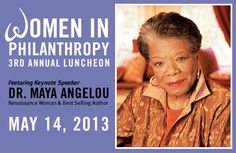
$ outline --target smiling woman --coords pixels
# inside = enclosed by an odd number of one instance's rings
[[[177,109],[181,109],[184,104],[179,101],[179,99],[183,98],[182,102],[183,101],[189,97],[189,90],[193,85],[196,79],[197,73],[199,71],[198,61],[198,54],[194,54],[190,53],[189,48],[188,42],[180,39],[174,38],[156,38],[149,44],[150,64],[152,65],[157,82],[159,82],[159,86],[163,88],[167,92],[169,93],[168,99],[168,103],[169,107],[173,105],[172,109],[176,110]]]
[[[199,52],[201,45],[202,36],[196,24],[191,20],[173,12],[167,13],[163,12],[148,19],[141,27],[138,38],[138,46],[142,55],[152,67],[155,75],[151,78],[149,83],[144,83],[139,87],[131,92],[124,102],[119,108],[117,112],[117,138],[118,146],[122,146],[127,142],[131,142],[133,147],[230,147],[230,136],[230,92],[226,89],[210,79],[205,78],[203,73],[201,73],[201,67],[199,63]]]

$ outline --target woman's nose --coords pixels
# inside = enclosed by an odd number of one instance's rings
[[[168,66],[167,67],[167,75],[175,75],[179,73],[180,73],[180,69],[179,69],[177,64],[174,62],[169,62]]]

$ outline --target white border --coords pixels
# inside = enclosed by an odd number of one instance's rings
[[[232,104],[234,100],[233,99],[232,92],[233,94],[233,27],[233,3],[211,3],[203,4],[193,3],[189,4],[183,3],[184,4],[179,3],[167,4],[161,3],[163,4],[143,4],[119,3],[115,3],[115,80],[115,125],[115,149],[156,149],[160,150],[165,149],[207,149],[205,150],[212,149],[233,149],[233,121],[232,117],[234,113],[233,112],[233,106]],[[231,109],[231,120],[230,118],[231,124],[230,122],[231,127],[229,128],[231,128],[230,133],[231,131],[231,147],[117,147],[117,103],[117,59],[117,29],[116,25],[117,21],[117,6],[159,6],[159,5],[163,6],[164,5],[169,5],[167,6],[174,5],[212,5],[222,5],[220,6],[228,5],[230,6],[231,22],[230,28],[231,32],[231,41],[230,39],[231,45],[231,62],[230,85],[231,101],[230,105]]]

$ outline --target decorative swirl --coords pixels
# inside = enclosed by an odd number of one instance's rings
[[[13,40],[17,37],[18,38],[24,38],[26,35],[28,31],[28,21],[24,13],[21,9],[22,8],[19,8],[24,18],[25,26],[24,30],[22,34],[20,34],[20,30],[19,27],[15,26],[13,27],[13,31],[14,35],[11,37],[9,37],[8,32],[9,34],[9,29],[12,23],[9,24],[5,32],[5,39],[8,43],[9,42]]]

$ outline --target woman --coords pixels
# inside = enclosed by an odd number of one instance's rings
[[[117,137],[118,147],[130,142],[133,147],[227,147],[231,146],[230,141],[230,92],[215,82],[204,77],[199,66],[199,50],[201,46],[201,35],[196,25],[190,20],[176,13],[161,13],[148,19],[141,27],[138,39],[138,46],[142,55],[152,67],[154,71],[154,76],[150,79],[150,83],[145,83],[141,86],[131,92],[117,112]]]

